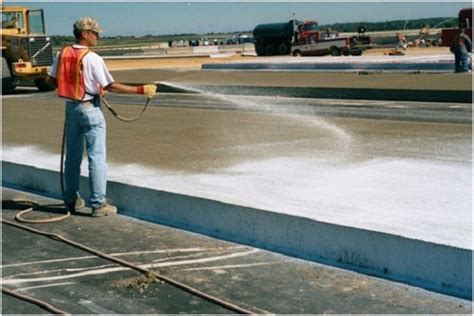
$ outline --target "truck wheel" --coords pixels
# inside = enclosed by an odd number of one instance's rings
[[[44,92],[51,91],[55,90],[55,89],[46,84],[45,79],[43,78],[41,79],[35,79],[34,81],[36,86],[40,91]]]
[[[257,44],[256,46],[255,44],[255,49],[258,56],[264,56],[265,54],[265,46],[261,44]]]
[[[281,43],[278,47],[278,54],[281,55],[288,55],[289,53],[289,46],[285,43]]]
[[[274,55],[274,49],[272,45],[269,45],[265,46],[265,54],[266,56],[270,56]]]
[[[330,49],[330,52],[331,56],[341,56],[341,51],[338,47],[334,46],[333,45]]]
[[[300,50],[297,50],[293,51],[293,56],[296,57],[301,57],[302,56],[302,52]]]
[[[8,94],[10,93],[15,89],[14,78],[12,77],[10,68],[5,58],[3,56],[2,58],[2,94]]]

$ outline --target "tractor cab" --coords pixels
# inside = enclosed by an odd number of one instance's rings
[[[43,91],[51,90],[44,82],[44,79],[47,75],[47,70],[53,61],[53,51],[50,37],[45,34],[44,14],[42,9],[30,9],[26,7],[18,6],[4,6],[2,3],[2,29],[1,33],[2,37],[2,93],[7,93],[14,89],[21,81],[30,80],[34,80],[38,88]]]

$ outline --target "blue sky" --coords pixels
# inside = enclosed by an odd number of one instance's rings
[[[287,21],[294,12],[299,20],[316,20],[321,24],[326,24],[340,22],[354,22],[365,21],[369,22],[430,17],[455,17],[460,9],[472,6],[471,2],[384,2],[380,1],[362,2],[251,2],[244,1],[238,2],[139,2],[54,2],[31,1],[26,2],[12,1],[5,1],[9,4],[22,4],[34,8],[43,8],[45,13],[47,33],[53,35],[71,35],[73,21],[82,16],[91,16],[96,18],[104,31],[104,36],[127,35],[141,36],[148,34],[158,35],[163,34],[226,32],[252,30],[256,24]]]

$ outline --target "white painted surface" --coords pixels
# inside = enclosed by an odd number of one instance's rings
[[[30,290],[43,288],[61,286],[74,284],[74,282],[63,282],[61,283],[56,283],[43,285],[37,286],[28,287],[18,288],[14,290],[15,292],[24,291],[30,291]]]
[[[205,54],[203,53],[210,54],[215,54],[219,53],[219,47],[217,46],[199,46],[197,47],[193,47],[192,49],[194,54]]]
[[[312,57],[296,58],[292,56],[272,57],[261,57],[255,60],[252,60],[251,63],[258,64],[277,64],[281,63],[290,64],[308,63],[315,64],[328,64],[351,63],[359,64],[370,63],[378,63],[382,64],[387,63],[413,63],[454,62],[454,58],[452,54],[443,54],[441,55],[430,55],[408,56],[322,56]],[[249,61],[233,61],[226,64],[242,64],[249,63]]]
[[[372,230],[430,242],[472,250],[472,172],[470,164],[455,162],[436,162],[419,159],[375,159],[357,163],[306,158],[293,158],[246,162],[214,173],[204,174],[189,174],[151,169],[136,165],[109,165],[109,179],[118,182],[220,201],[227,203],[268,210],[329,223]],[[58,171],[59,158],[32,147],[3,147],[3,160]],[[83,163],[82,175],[87,176],[87,164]]]

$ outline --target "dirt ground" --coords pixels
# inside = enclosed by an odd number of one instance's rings
[[[142,68],[153,69],[151,68],[176,69],[184,68],[187,69],[201,69],[202,64],[211,63],[224,63],[241,60],[250,60],[255,59],[258,57],[246,56],[241,56],[239,53],[232,56],[224,55],[224,57],[173,57],[165,58],[143,59],[139,59],[131,60],[133,59],[115,60],[106,60],[107,67],[111,70],[121,70],[133,68]]]
[[[231,56],[223,55],[223,57],[177,57],[133,60],[106,60],[106,64],[110,70],[122,70],[132,68],[147,68],[178,69],[182,68],[189,69],[201,69],[202,64],[211,63],[225,63],[235,61],[251,61],[259,58],[255,56],[243,56],[239,54],[236,54]],[[409,48],[403,52],[406,56],[437,55],[450,54],[448,47],[417,47],[415,48]],[[362,56],[384,56],[386,52],[392,50],[389,48],[379,48],[365,50]]]
[[[433,55],[441,55],[450,54],[449,47],[414,47],[404,50],[400,50],[407,56],[412,56]],[[378,48],[376,49],[372,49],[366,50],[363,54],[363,56],[384,56],[386,52],[393,50],[389,48]]]

